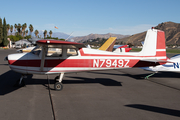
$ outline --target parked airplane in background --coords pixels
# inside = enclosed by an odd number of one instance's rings
[[[112,52],[113,50],[114,45],[116,41],[116,37],[110,37],[99,49],[99,50],[110,51]]]
[[[177,55],[176,55],[170,58],[169,62],[165,64],[156,66],[152,67],[154,66],[148,67],[144,67],[140,68],[148,71],[153,71],[153,73],[145,77],[145,79],[149,79],[148,78],[156,73],[161,72],[180,72],[180,54],[179,54]]]
[[[116,53],[123,52],[130,52],[128,51],[132,50],[132,48],[128,48],[127,49],[128,45],[114,45],[113,50],[114,48],[113,52],[118,52]]]
[[[36,42],[38,46],[33,50],[29,53],[24,53],[12,54],[8,55],[6,59],[8,60],[9,65],[11,69],[22,74],[22,75],[18,82],[20,87],[22,85],[22,81],[25,75],[30,74],[59,74],[55,79],[54,90],[62,90],[63,86],[61,82],[64,75],[64,73],[73,72],[87,71],[98,70],[121,69],[125,68],[140,67],[154,66],[167,63],[165,43],[165,37],[164,32],[159,30],[153,29],[149,29],[146,36],[144,45],[141,52],[132,52],[118,53],[93,49],[86,48],[83,44],[74,42],[63,41],[55,40],[39,40]],[[73,51],[72,53],[67,51]]]
[[[35,37],[31,37],[33,38],[29,38],[28,41],[32,43],[34,45],[36,45],[36,41],[40,40],[42,39]]]

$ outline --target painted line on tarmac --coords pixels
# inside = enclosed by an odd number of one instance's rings
[[[54,120],[56,120],[56,118],[54,108],[53,102],[51,94],[50,85],[49,76],[47,74],[48,86],[49,96],[51,104],[52,111]]]

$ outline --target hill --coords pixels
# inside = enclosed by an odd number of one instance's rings
[[[180,45],[180,25],[179,23],[169,22],[166,22],[159,24],[154,28],[156,29],[163,30],[165,32],[166,44],[167,45]],[[141,45],[141,41],[144,41],[146,33],[146,31],[141,33],[135,34],[133,35],[125,38],[119,39],[117,41],[119,44],[122,43],[122,42],[128,44],[126,43],[130,43],[136,46],[137,45]]]
[[[105,34],[90,34],[86,36],[75,37],[71,38],[75,40],[73,41],[80,42],[80,41],[83,42],[87,40],[95,39],[100,38],[108,39],[110,36],[113,37],[117,37],[117,39],[121,39],[122,38],[127,37],[130,35],[126,35],[116,34],[109,33]]]

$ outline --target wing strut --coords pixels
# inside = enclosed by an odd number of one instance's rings
[[[44,71],[44,67],[45,57],[45,52],[46,50],[45,49],[47,48],[43,47],[42,48],[41,61],[40,71]]]

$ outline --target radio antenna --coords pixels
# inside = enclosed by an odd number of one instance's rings
[[[69,39],[68,38],[72,35],[74,31],[65,39],[65,41]]]

